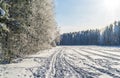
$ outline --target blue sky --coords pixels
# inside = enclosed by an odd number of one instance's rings
[[[119,20],[120,18],[120,11],[118,7],[120,7],[120,4],[117,3],[120,3],[120,0],[55,0],[55,6],[56,18],[58,25],[59,26],[62,33],[66,32],[70,32],[89,29],[94,29],[96,28],[101,29],[110,24],[111,22],[112,24],[115,20]],[[114,1],[114,5],[113,3]]]

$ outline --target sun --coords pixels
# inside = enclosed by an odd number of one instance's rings
[[[107,10],[112,11],[117,11],[115,10],[119,9],[120,5],[120,0],[104,0],[104,5]]]

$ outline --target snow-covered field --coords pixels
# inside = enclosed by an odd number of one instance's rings
[[[120,48],[118,47],[107,47],[89,46],[65,46],[63,47],[58,47],[48,50],[40,52],[34,55],[27,56],[19,61],[18,63],[15,63],[7,65],[0,65],[0,78],[120,78]]]

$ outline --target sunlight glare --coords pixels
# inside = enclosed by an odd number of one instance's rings
[[[114,11],[118,10],[118,9],[120,6],[120,0],[104,0],[104,5],[106,9],[110,11]]]

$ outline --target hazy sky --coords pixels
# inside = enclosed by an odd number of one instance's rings
[[[55,7],[56,13],[56,18],[58,25],[60,28],[62,33],[65,32],[76,31],[90,29],[101,28],[99,29],[103,28],[111,23],[112,23],[116,20],[119,20],[120,18],[120,0],[54,0],[56,1],[55,3],[56,9]]]

